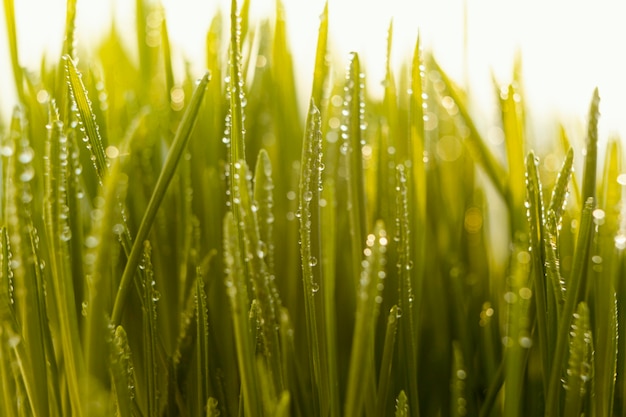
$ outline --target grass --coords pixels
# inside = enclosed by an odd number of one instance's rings
[[[167,27],[159,3],[137,0],[137,56],[129,55],[115,26],[99,44],[75,47],[75,1],[68,1],[62,57],[43,61],[39,72],[27,71],[20,64],[12,0],[3,0],[17,102],[9,123],[1,125],[0,416],[381,416],[620,416],[626,411],[626,290],[621,279],[625,273],[626,226],[624,156],[619,138],[610,138],[604,154],[598,145],[599,93],[593,91],[583,152],[569,141],[581,133],[564,131],[542,144],[540,155],[532,138],[518,62],[509,84],[493,83],[505,143],[488,145],[472,115],[477,113],[462,87],[449,78],[431,53],[422,51],[420,40],[400,71],[392,71],[393,25],[389,30],[384,96],[379,100],[368,94],[358,53],[345,57],[345,77],[330,55],[327,6],[321,16],[309,110],[301,114],[281,2],[273,19],[250,21],[250,1],[232,3],[229,23],[216,14],[206,36],[206,74],[174,71]]]

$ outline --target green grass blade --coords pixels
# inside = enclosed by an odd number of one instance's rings
[[[558,413],[560,400],[560,389],[562,372],[564,368],[571,322],[581,289],[585,286],[589,253],[593,234],[593,218],[592,213],[594,209],[595,203],[593,198],[589,198],[585,204],[582,214],[576,249],[573,262],[573,266],[562,316],[558,324],[557,340],[551,368],[548,388],[546,394],[546,417],[557,417]]]
[[[453,362],[451,384],[451,388],[452,392],[450,410],[451,408],[451,416],[460,417],[467,415],[467,397],[466,386],[467,370],[463,360],[463,353],[459,343],[455,341],[453,344]]]
[[[242,102],[246,99],[243,91],[244,81],[241,68],[241,52],[240,21],[237,12],[237,0],[232,0],[231,7],[230,47],[229,54],[230,58],[229,65],[229,75],[226,80],[227,90],[227,96],[230,102],[230,111],[227,117],[227,129],[230,130],[230,158],[231,164],[237,161],[245,160],[245,129],[243,124],[244,116]],[[235,175],[231,166],[231,178]]]
[[[133,403],[135,400],[135,368],[133,364],[132,353],[129,346],[126,332],[122,326],[117,326],[111,336],[110,353],[111,363],[110,372],[114,395],[120,417],[130,417],[134,415],[133,410]]]
[[[73,102],[76,106],[80,129],[81,133],[85,135],[82,139],[86,146],[90,154],[90,158],[93,163],[99,182],[102,183],[104,177],[109,167],[109,163],[107,160],[104,149],[106,143],[101,136],[92,105],[82,80],[82,76],[78,71],[73,60],[68,56],[64,56],[65,71],[67,75],[68,83]]]
[[[143,247],[143,257],[139,267],[146,272],[142,279],[143,299],[143,328],[144,367],[146,379],[146,400],[147,406],[146,417],[156,417],[160,415],[159,404],[158,368],[157,359],[157,315],[156,304],[160,297],[158,292],[155,287],[154,275],[154,271],[152,263],[152,248],[149,241],[145,240]]]
[[[542,188],[537,167],[538,161],[533,152],[530,152],[526,159],[527,208],[529,229],[532,266],[531,282],[533,282],[533,292],[536,299],[538,340],[543,369],[551,369],[550,352],[553,352],[554,341],[552,329],[556,327],[556,314],[555,300],[547,297],[553,293],[547,291],[544,272],[543,253],[542,255],[544,214]],[[548,386],[548,375],[544,372],[544,386]]]
[[[26,99],[23,81],[24,76],[22,67],[20,66],[19,59],[17,33],[15,19],[15,15],[14,0],[3,0],[5,19],[10,56],[15,86],[18,98],[22,103],[26,103]]]
[[[367,384],[367,377],[373,378],[374,374],[370,373],[372,364],[368,361],[370,352],[374,348],[375,332],[375,325],[382,299],[382,284],[386,274],[385,268],[388,239],[383,223],[379,221],[376,225],[373,233],[367,236],[357,301],[356,320],[350,358],[350,363],[346,393],[344,416],[349,417],[362,415],[365,399],[365,388]]]
[[[197,327],[196,332],[198,363],[198,380],[197,384],[199,405],[197,410],[202,410],[206,401],[210,400],[209,384],[211,373],[209,366],[210,360],[209,337],[208,298],[205,289],[204,278],[198,270],[196,281],[196,290],[195,294],[196,308],[196,319]]]
[[[497,161],[487,146],[485,141],[474,124],[464,101],[445,73],[431,55],[429,65],[439,73],[444,84],[446,93],[449,95],[457,106],[462,121],[468,130],[468,134],[465,139],[465,143],[473,158],[483,169],[501,196],[506,199],[509,193],[505,181],[506,176],[503,168]]]
[[[197,119],[207,85],[210,79],[208,72],[199,81],[174,138],[172,144],[141,222],[126,265],[116,296],[112,314],[112,323],[120,323],[124,307],[130,288],[130,284],[138,266],[142,252],[143,243],[146,239],[149,233],[168,186],[173,177]]]
[[[314,414],[318,414],[328,409],[328,390],[327,370],[323,369],[321,357],[325,346],[319,346],[325,330],[319,328],[324,325],[323,310],[318,311],[316,300],[316,295],[320,289],[320,284],[323,280],[321,237],[320,208],[319,203],[320,199],[322,151],[321,117],[318,109],[311,102],[303,146],[300,182],[299,210],[297,215],[300,221],[301,256],[305,311],[307,327],[307,335],[311,351],[310,358],[312,373],[312,390]],[[318,324],[318,315],[323,319]]]
[[[589,389],[590,381],[593,377],[592,370],[593,353],[592,338],[590,327],[590,314],[586,303],[580,302],[573,317],[570,335],[569,350],[569,356],[567,369],[566,392],[564,411],[563,415],[568,416],[580,415],[583,410],[583,402]]]
[[[240,373],[243,408],[246,416],[261,416],[261,405],[259,388],[257,383],[256,368],[252,341],[250,340],[251,334],[248,317],[248,308],[249,302],[242,262],[242,256],[239,243],[237,225],[231,212],[228,212],[224,220],[224,262],[226,270],[226,285],[232,311],[232,320],[236,342],[237,359]]]
[[[599,116],[599,95],[597,87],[594,91],[590,106],[588,120],[588,128],[585,146],[583,175],[582,186],[582,197],[585,202],[589,198],[596,198],[597,156],[597,151],[598,133],[597,129]]]
[[[318,34],[317,45],[315,59],[315,66],[313,76],[312,94],[311,95],[313,101],[316,106],[321,107],[323,101],[325,85],[329,72],[329,63],[327,62],[328,46],[328,0],[325,3],[324,9],[320,17],[320,24]]]
[[[395,348],[395,343],[398,325],[398,306],[394,305],[390,310],[388,315],[383,352],[379,376],[376,404],[376,415],[383,416],[387,407],[387,402],[389,394],[392,390],[392,374],[393,356]]]
[[[408,399],[404,391],[405,390],[401,390],[397,397],[396,401],[395,412],[395,417],[408,417],[410,416]]]

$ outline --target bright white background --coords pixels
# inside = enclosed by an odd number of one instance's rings
[[[590,97],[594,87],[599,86],[602,101],[600,131],[602,138],[613,132],[626,136],[626,8],[620,1],[502,0],[330,0],[331,38],[335,49],[344,57],[350,49],[359,52],[365,60],[370,92],[380,94],[385,56],[387,26],[393,16],[395,29],[394,44],[396,62],[411,53],[419,29],[425,46],[432,49],[442,65],[455,80],[463,83],[467,73],[473,98],[480,106],[478,116],[493,120],[494,91],[491,82],[491,71],[501,83],[509,81],[513,59],[518,48],[522,52],[525,84],[532,115],[538,125],[549,124],[548,133],[555,129],[555,118],[579,127],[584,126]],[[43,50],[55,58],[62,40],[65,0],[15,0],[22,66],[36,70]],[[170,35],[179,52],[202,63],[205,34],[212,16],[218,7],[228,11],[228,0],[163,0],[167,15]],[[314,46],[323,0],[284,0],[291,45],[296,57],[296,66],[304,91],[308,91],[313,64]],[[86,45],[96,39],[109,25],[113,14],[117,15],[119,25],[130,33],[134,32],[133,1],[78,0],[78,20],[79,44]],[[0,24],[0,105],[4,120],[15,99],[6,42],[6,29],[3,15]],[[253,12],[266,15],[273,12],[273,0],[253,0]],[[467,28],[467,71],[464,71],[464,27]],[[467,7],[467,27],[464,22],[463,7]]]

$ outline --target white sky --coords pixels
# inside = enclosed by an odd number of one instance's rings
[[[626,8],[621,1],[501,0],[466,0],[468,12],[468,70],[472,96],[486,110],[483,116],[492,118],[493,89],[490,79],[491,70],[501,82],[508,82],[516,49],[522,50],[525,85],[534,118],[544,122],[559,118],[585,123],[589,101],[594,87],[599,86],[601,98],[601,136],[617,131],[626,138]],[[370,88],[373,93],[380,92],[385,58],[387,25],[393,16],[395,29],[394,42],[395,57],[410,55],[419,29],[426,47],[431,48],[446,71],[457,81],[463,82],[463,0],[330,0],[331,39],[337,51],[344,57],[352,49],[363,55]],[[38,68],[42,51],[57,55],[61,43],[64,20],[65,0],[15,0],[22,66],[34,70]],[[218,4],[227,11],[230,3],[226,0],[162,0],[166,10],[171,39],[185,55],[201,62],[206,31]],[[291,45],[296,57],[296,69],[307,94],[313,65],[314,45],[324,0],[284,0]],[[86,45],[109,27],[112,10],[116,10],[121,27],[127,27],[130,34],[134,29],[132,10],[133,0],[78,0],[78,18],[79,44]],[[5,24],[3,15],[0,24],[0,107],[5,113],[12,106],[14,94],[7,49]],[[273,0],[253,0],[253,11],[263,14],[273,13]],[[361,10],[356,18],[352,10]]]

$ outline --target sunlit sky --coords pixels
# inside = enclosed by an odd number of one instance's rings
[[[589,101],[594,87],[599,86],[601,100],[600,136],[616,133],[626,137],[626,15],[626,7],[618,1],[504,0],[330,0],[330,28],[332,44],[340,57],[353,50],[359,52],[364,59],[370,93],[380,94],[385,58],[387,27],[393,17],[395,61],[410,55],[419,30],[425,47],[432,50],[442,65],[454,79],[462,84],[469,79],[471,97],[479,104],[477,115],[487,120],[494,119],[491,72],[503,83],[509,81],[513,60],[518,49],[522,52],[524,81],[532,115],[541,124],[554,124],[555,117],[579,127],[585,123]],[[65,0],[15,0],[21,64],[32,70],[37,70],[43,50],[52,56],[59,52],[64,22]],[[187,57],[198,63],[198,75],[202,72],[205,32],[218,6],[227,11],[231,2],[224,0],[161,0],[166,11],[171,39],[179,55]],[[296,58],[296,68],[303,90],[309,92],[319,17],[325,0],[284,0],[291,46]],[[80,46],[89,45],[109,27],[112,15],[117,15],[119,26],[130,33],[134,32],[133,1],[79,0],[77,22]],[[6,30],[3,18],[0,24],[0,105],[4,120],[15,99],[6,42]],[[273,14],[274,1],[252,0],[252,9],[256,16]],[[464,67],[464,27],[467,28],[467,67]],[[464,6],[468,12],[464,25]]]

